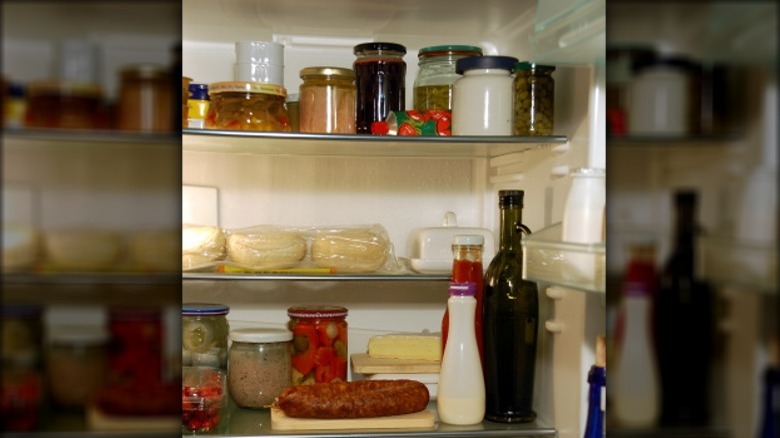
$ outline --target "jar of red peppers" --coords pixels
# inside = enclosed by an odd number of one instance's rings
[[[291,131],[285,104],[286,88],[273,84],[252,82],[229,81],[209,84],[209,91],[211,102],[205,121],[205,127],[209,129],[261,131],[278,131],[287,132]]]
[[[326,305],[313,305],[309,306],[295,306],[288,309],[289,322],[287,327],[293,332],[292,379],[292,385],[310,384],[337,381],[347,381],[348,342],[346,317],[349,312],[345,307]]]

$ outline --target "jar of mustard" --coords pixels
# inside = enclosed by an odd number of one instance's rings
[[[209,85],[209,90],[211,102],[205,124],[206,129],[290,132],[290,126],[285,105],[286,90],[282,86],[266,83],[233,81],[213,83]]]
[[[292,378],[292,385],[321,383],[335,381],[347,381],[348,342],[346,317],[348,313],[348,309],[338,306],[320,305],[295,306],[288,309],[289,322],[288,327],[293,333]]]

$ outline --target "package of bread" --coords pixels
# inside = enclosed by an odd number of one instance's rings
[[[177,272],[179,269],[179,262],[180,242],[181,236],[178,229],[164,230],[144,230],[131,233],[128,240],[128,246],[130,261],[134,267],[147,272]]]
[[[46,232],[44,239],[44,246],[47,264],[56,269],[87,271],[98,271],[116,268],[121,258],[123,246],[119,233],[110,230],[88,229],[69,229]]]
[[[223,231],[220,227],[188,224],[183,224],[182,229],[182,270],[191,270],[203,268],[217,261],[224,259],[225,255],[225,236]]]
[[[229,261],[247,269],[262,271],[267,270],[287,269],[297,266],[305,257],[307,253],[307,241],[300,233],[273,226],[259,226],[249,228],[227,231],[227,252]]]
[[[314,264],[319,267],[332,269],[335,273],[368,273],[377,271],[384,267],[391,257],[392,251],[392,246],[386,231],[380,224],[367,227],[348,227],[337,229],[323,229],[316,233],[313,239],[311,249],[311,258]]]
[[[4,272],[17,271],[31,268],[39,258],[40,250],[40,239],[38,231],[34,228],[27,225],[11,224],[4,224],[2,243],[3,248],[2,263],[2,268]]]

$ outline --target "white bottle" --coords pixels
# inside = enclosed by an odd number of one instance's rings
[[[453,84],[452,135],[511,135],[513,130],[513,79],[511,74],[518,60],[512,57],[504,56],[479,56],[459,59],[456,64],[456,72],[463,75]]]
[[[469,425],[481,423],[485,412],[485,390],[483,374],[476,338],[474,323],[476,308],[476,285],[472,283],[451,283],[449,289],[448,309],[449,313],[449,333],[442,359],[439,378],[437,404],[439,417],[442,422],[455,425]]]
[[[605,170],[597,168],[578,168],[572,172],[572,184],[565,203],[562,225],[562,241],[583,244],[592,244],[604,241],[606,195],[605,184]],[[596,258],[587,252],[577,253],[573,251],[567,255],[568,266],[572,268],[573,272],[564,271],[564,275],[578,281],[585,279],[593,283],[599,274],[596,264]]]

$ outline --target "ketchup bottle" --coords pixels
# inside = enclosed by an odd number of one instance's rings
[[[482,309],[484,282],[482,262],[484,239],[483,235],[454,235],[452,244],[453,256],[452,283],[474,283],[476,287],[476,299],[475,330],[480,358],[484,363],[484,355],[482,333]],[[449,312],[447,308],[444,314],[442,322],[442,352],[446,346],[449,326]]]

